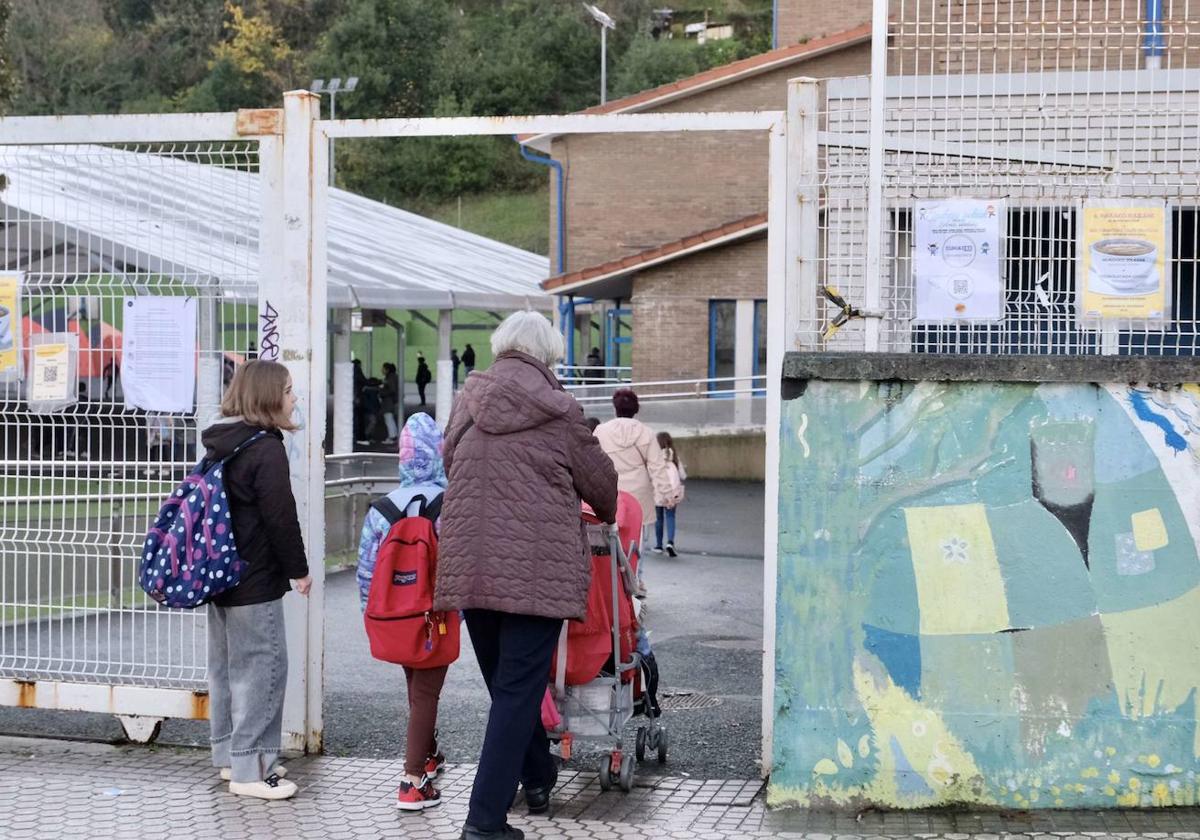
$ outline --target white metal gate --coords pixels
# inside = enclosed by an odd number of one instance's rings
[[[283,188],[282,123],[279,111],[193,116],[14,118],[0,120],[0,271],[20,278],[20,303],[4,316],[18,348],[17,373],[0,390],[0,704],[115,713],[134,737],[149,737],[162,717],[206,718],[204,613],[158,609],[137,587],[138,547],[160,502],[199,457],[198,433],[217,413],[224,384],[256,344],[277,358],[287,346],[298,392],[308,393],[309,348],[285,345],[273,329],[262,344],[259,303],[297,297],[274,292],[290,279],[276,257],[287,249],[286,201],[308,205],[309,183],[301,183],[299,202]],[[194,410],[184,413],[152,413],[126,408],[122,390],[123,307],[127,298],[150,295],[191,297],[197,309],[197,381]],[[70,404],[49,410],[31,403],[29,353],[46,335],[69,345]],[[292,479],[306,487],[314,464],[304,432],[292,438]],[[291,704],[286,725],[291,746],[304,746],[308,727],[303,702]],[[306,650],[307,604],[290,605],[293,652]],[[309,429],[323,424],[324,395],[307,405]],[[320,504],[305,533],[309,545],[320,545]],[[302,305],[311,283],[298,285]],[[292,681],[304,684],[303,667]]]
[[[5,487],[0,527],[0,704],[113,713],[144,737],[161,717],[206,718],[203,615],[159,610],[134,588],[138,546],[154,508],[196,457],[196,432],[216,413],[224,376],[255,341],[258,355],[287,364],[305,417],[305,428],[287,437],[293,483],[314,581],[309,599],[288,595],[289,684],[284,717],[285,748],[319,750],[322,736],[324,472],[322,445],[326,420],[327,320],[325,279],[328,139],[339,138],[703,131],[760,131],[770,146],[770,172],[747,175],[770,178],[770,294],[774,300],[782,286],[786,128],[780,112],[341,121],[318,121],[317,96],[301,91],[286,94],[284,109],[201,116],[10,118],[0,120],[0,170],[11,182],[0,194],[3,265],[25,271],[28,304],[84,306],[80,322],[106,324],[111,346],[72,351],[82,366],[92,357],[119,368],[119,309],[127,295],[188,295],[200,302],[197,408],[185,415],[150,418],[124,410],[116,375],[90,384],[87,401],[50,415],[30,413],[20,384],[4,392],[0,421],[8,442],[0,461]],[[771,308],[767,379],[777,382],[783,362],[783,306]],[[53,430],[72,436],[69,446],[35,449],[35,440],[54,440]],[[768,397],[768,425],[778,423],[778,392]],[[347,380],[348,359],[337,360],[334,383]]]

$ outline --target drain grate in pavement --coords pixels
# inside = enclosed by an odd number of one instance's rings
[[[709,695],[703,692],[690,689],[665,689],[660,695],[660,705],[664,710],[675,711],[698,710],[719,706],[722,702],[720,697]]]

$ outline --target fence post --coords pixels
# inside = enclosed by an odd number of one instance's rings
[[[282,136],[264,136],[260,141],[260,161],[264,200],[260,252],[259,312],[259,357],[287,365],[299,403],[301,428],[285,436],[292,483],[313,582],[308,599],[293,592],[285,597],[289,669],[283,728],[285,749],[320,752],[322,733],[324,550],[324,475],[323,442],[326,420],[327,309],[325,278],[325,176],[329,156],[316,128],[319,98],[305,90],[285,93]]]
[[[785,277],[787,309],[795,305],[795,317],[787,317],[788,337],[795,337],[789,343],[797,349],[813,350],[818,346],[819,329],[817,308],[819,275],[820,239],[819,122],[819,81],[813,78],[804,77],[790,80],[788,91],[787,185],[788,205]]]
[[[873,9],[868,166],[868,205],[866,259],[862,308],[869,312],[865,322],[864,347],[865,352],[878,352],[880,348],[881,318],[874,316],[881,309],[882,293],[883,209],[884,135],[885,108],[887,92],[887,40],[889,0],[874,0]]]
[[[767,364],[765,372],[767,392],[765,458],[764,575],[762,721],[762,752],[761,773],[764,778],[770,775],[773,761],[773,729],[775,705],[775,647],[778,529],[782,401],[781,391],[783,359],[787,346],[786,334],[792,323],[789,319],[788,302],[796,292],[787,283],[788,255],[794,235],[788,222],[790,199],[790,168],[796,164],[789,157],[788,138],[795,125],[796,117],[789,108],[786,116],[769,131],[769,168],[767,286]]]
[[[351,358],[351,339],[352,321],[350,309],[339,309],[334,312],[333,363],[334,427],[333,432],[332,451],[336,454],[352,453],[354,449],[354,401],[353,364]]]

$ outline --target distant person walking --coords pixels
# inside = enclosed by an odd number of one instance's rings
[[[650,427],[635,419],[639,409],[639,401],[635,392],[627,387],[616,391],[612,398],[616,418],[599,425],[594,433],[606,454],[611,458],[619,476],[619,489],[633,495],[641,505],[643,521],[643,538],[638,545],[645,547],[645,528],[656,521],[655,510],[655,497],[672,498],[673,491],[665,457]]]
[[[464,366],[466,376],[473,372],[476,366],[476,355],[472,345],[468,343],[465,347],[462,357],[462,362]]]
[[[237,549],[246,566],[238,586],[216,597],[207,608],[208,672],[212,760],[233,794],[264,799],[284,799],[295,795],[298,786],[284,778],[287,770],[278,763],[288,660],[282,597],[293,587],[303,596],[310,592],[311,580],[289,476],[289,463],[282,432],[296,429],[291,418],[296,402],[289,373],[282,364],[255,359],[240,366],[221,404],[221,418],[201,434],[209,460],[224,459],[261,432],[264,436],[248,445],[223,468]]]
[[[605,379],[605,372],[603,369],[603,359],[598,347],[592,347],[586,358],[585,380],[587,384],[602,384]]]
[[[418,359],[415,380],[418,391],[421,407],[427,406],[426,397],[426,389],[432,380],[431,372],[423,354],[419,354]]]
[[[366,426],[363,405],[367,378],[362,368],[362,360],[356,359],[352,361],[353,377],[353,432],[355,441],[365,441],[366,435]]]
[[[680,461],[671,435],[664,431],[658,433],[656,439],[667,463],[667,471],[673,491],[669,496],[660,495],[656,490],[655,507],[655,553],[661,553],[665,550],[670,557],[677,557],[677,552],[675,544],[676,528],[676,511],[684,496],[684,482],[686,478],[686,472],[683,465]],[[664,545],[664,524],[666,532],[666,541]]]
[[[399,381],[396,365],[386,362],[383,366],[383,381],[380,392],[380,401],[387,432],[386,443],[392,444],[396,443],[399,431],[397,419],[398,415]]]
[[[546,812],[558,771],[539,713],[563,620],[584,618],[592,563],[579,503],[587,502],[603,522],[614,522],[617,502],[616,473],[586,426],[580,404],[566,392],[549,367],[563,358],[563,339],[546,317],[534,312],[517,312],[504,321],[491,338],[495,361],[488,370],[468,379],[450,417],[443,457],[449,478],[443,516],[435,609],[464,609],[468,631],[492,702],[462,838],[469,840],[521,840],[523,833],[507,824],[506,817],[520,781],[530,813]]]
[[[397,809],[410,811],[421,810],[440,804],[440,794],[433,782],[444,766],[445,760],[436,743],[436,726],[440,695],[449,666],[415,668],[405,665],[403,669],[406,679],[409,711],[404,762],[405,779],[401,782],[397,795]],[[397,511],[408,516],[421,516],[421,502],[427,507],[439,505],[447,482],[442,459],[443,436],[435,421],[427,413],[415,413],[405,424],[399,440],[399,486],[385,497]],[[366,611],[380,548],[393,524],[373,506],[366,515],[359,543],[357,575],[361,606]]]
[[[452,366],[452,378],[453,388],[457,390],[459,383],[459,370],[462,362],[456,349],[451,349],[450,359]]]

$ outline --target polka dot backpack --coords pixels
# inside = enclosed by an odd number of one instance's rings
[[[224,465],[242,450],[264,436],[266,432],[259,432],[245,441],[224,459],[211,463],[205,458],[162,505],[143,545],[139,576],[140,587],[153,599],[166,607],[191,608],[201,606],[239,583],[244,564],[235,545],[231,516],[223,479]]]

